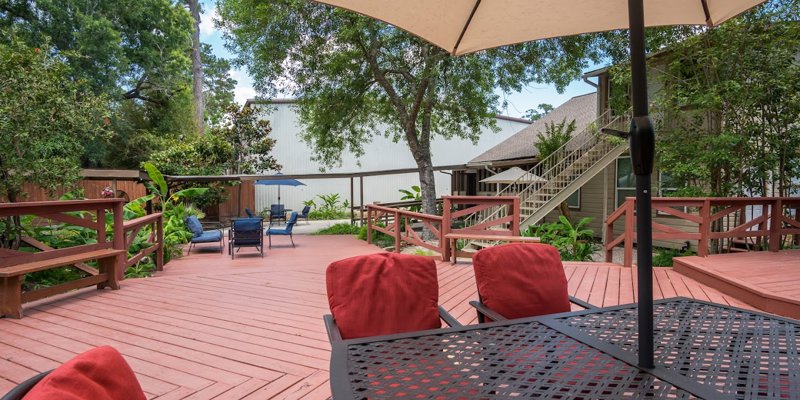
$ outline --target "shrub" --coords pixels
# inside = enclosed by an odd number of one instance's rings
[[[372,236],[372,243],[377,246],[383,248],[387,247],[394,246],[394,237],[373,229]],[[368,229],[366,224],[359,228],[358,239],[367,241],[367,233]],[[376,224],[381,227],[384,227],[385,225],[379,222]]]
[[[652,260],[652,265],[655,267],[673,267],[673,257],[690,256],[695,254],[692,251],[686,250],[683,251],[675,249],[663,248],[658,248]]]
[[[339,223],[320,230],[314,233],[316,235],[339,235],[354,234],[352,235],[360,234],[361,228],[357,226],[346,223]]]
[[[543,224],[536,226],[529,226],[527,230],[522,233],[522,236],[535,237],[539,237],[542,243],[549,244],[557,248],[563,261],[590,261],[593,254],[599,247],[594,241],[593,230],[584,228],[593,219],[588,217],[580,220],[577,224],[573,225],[567,218],[562,215],[557,222]]]
[[[310,206],[314,209],[309,212],[308,220],[324,220],[347,219],[351,218],[351,215],[348,209],[350,205],[347,200],[341,201],[339,193],[332,193],[330,194],[323,194],[316,196],[321,200],[321,204],[318,206],[314,200],[303,201],[303,204]]]

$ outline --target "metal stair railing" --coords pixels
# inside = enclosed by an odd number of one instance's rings
[[[534,196],[550,192],[549,200],[570,183],[607,154],[619,145],[611,143],[611,139],[600,135],[600,129],[622,125],[629,120],[629,116],[614,116],[610,110],[603,114],[554,152],[528,171],[532,176],[542,178],[533,182],[524,182],[520,179],[509,185],[496,195],[503,196],[519,196],[523,205],[520,217],[524,220],[534,213],[529,204],[540,204],[531,202]],[[465,218],[465,226],[469,226],[500,218],[507,214],[505,207],[496,207],[477,212]]]

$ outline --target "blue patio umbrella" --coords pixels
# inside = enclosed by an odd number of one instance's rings
[[[265,179],[257,180],[255,182],[256,185],[278,185],[278,204],[281,204],[280,197],[280,186],[305,186],[305,184],[295,179],[287,178],[273,178],[269,179]],[[278,177],[282,177],[283,175],[280,171],[273,176]]]

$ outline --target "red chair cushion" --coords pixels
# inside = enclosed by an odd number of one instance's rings
[[[391,253],[383,253],[345,259],[331,263],[326,272],[327,290],[330,309],[344,339],[398,333],[437,328],[441,327],[438,311],[438,284],[436,267],[434,261],[426,257]]]
[[[47,399],[72,400],[145,400],[145,396],[139,383],[130,367],[119,352],[110,346],[102,346],[81,354],[54,370],[33,387],[23,400],[43,400]]]
[[[567,289],[567,281],[558,251],[553,246],[542,244],[530,244],[514,243],[482,249],[473,256],[473,263],[479,295],[485,305],[507,318],[521,318],[570,311],[570,307]]]

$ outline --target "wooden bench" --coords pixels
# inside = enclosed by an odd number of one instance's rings
[[[452,254],[452,263],[457,264],[457,248],[456,243],[459,239],[474,241],[500,241],[507,242],[536,243],[540,243],[540,238],[536,237],[509,236],[491,235],[469,234],[453,233],[445,234],[445,240],[449,240]]]
[[[126,250],[101,249],[46,259],[24,262],[24,256],[4,258],[4,263],[13,262],[14,258],[21,258],[23,263],[0,267],[0,315],[16,318],[23,318],[22,304],[80,288],[96,285],[99,290],[108,287],[115,290],[119,288],[116,267],[118,265],[117,258],[126,254]],[[23,293],[21,289],[24,275],[29,273],[86,262],[92,260],[98,260],[98,272],[87,277],[57,285]]]

